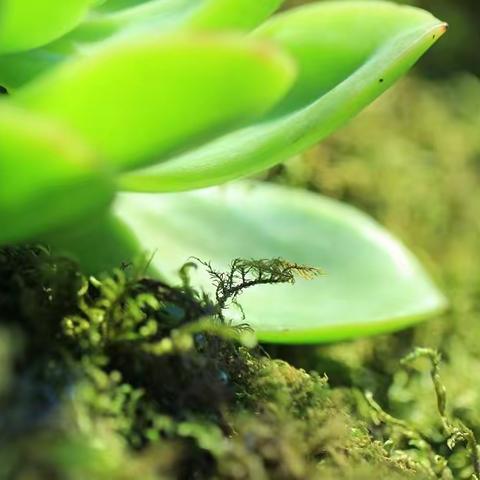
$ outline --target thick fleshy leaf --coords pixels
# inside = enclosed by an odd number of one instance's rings
[[[168,278],[174,281],[179,267],[192,255],[212,262],[214,267],[225,271],[234,258],[276,258],[322,268],[327,274],[314,280],[299,280],[296,285],[276,285],[258,286],[246,292],[240,299],[248,322],[263,341],[282,342],[314,342],[345,339],[367,334],[380,333],[406,326],[444,308],[446,302],[412,255],[384,229],[361,212],[332,200],[305,192],[272,185],[248,183],[203,191],[162,196],[154,195],[122,194],[116,205],[116,213],[135,233],[144,249],[157,251],[152,263]],[[206,289],[211,283],[205,272],[199,270],[196,278]]]
[[[127,173],[120,182],[123,188],[135,191],[167,191],[184,190],[217,184],[263,170],[296,154],[322,139],[343,124],[370,103],[413,65],[417,60],[445,31],[446,26],[424,11],[391,3],[372,1],[325,2],[288,11],[275,17],[254,33],[256,37],[274,40],[294,57],[300,66],[300,75],[291,92],[274,111],[257,123],[229,134],[201,148],[140,171]]]
[[[107,2],[99,9],[99,13],[90,16],[72,32],[49,45],[20,55],[12,55],[0,56],[0,84],[12,92],[51,68],[75,56],[92,54],[97,47],[109,41],[121,39],[126,36],[143,35],[148,32],[196,31],[250,30],[258,25],[276,10],[283,0],[243,0],[239,2],[235,0],[156,0],[152,1],[127,1]]]
[[[239,299],[246,316],[245,321],[253,327],[262,341],[282,343],[312,343],[353,338],[364,335],[381,333],[403,328],[442,310],[447,303],[412,254],[372,219],[355,209],[330,199],[302,191],[266,184],[245,183],[186,193],[179,193],[163,196],[148,194],[121,194],[115,205],[114,218],[107,219],[103,224],[55,238],[50,242],[57,250],[71,255],[81,262],[86,270],[93,273],[120,265],[145,252],[155,252],[150,270],[173,283],[178,282],[178,269],[193,256],[211,262],[216,269],[226,271],[234,258],[259,259],[279,258],[323,269],[326,274],[313,280],[299,279],[295,285],[271,285],[257,286],[246,291]],[[205,270],[191,270],[192,282],[211,292],[211,282]],[[101,245],[105,255],[96,255],[95,245]]]
[[[17,104],[61,121],[78,131],[117,168],[126,169],[147,164],[157,155],[166,155],[187,147],[255,117],[269,108],[285,94],[294,79],[295,69],[290,59],[277,49],[260,40],[246,40],[239,37],[198,35],[173,37],[147,35],[128,42],[118,42],[96,51],[95,55],[68,62],[20,91],[12,98]]]
[[[101,168],[95,155],[81,140],[60,125],[52,123],[15,108],[2,101],[0,105],[0,244],[25,240],[59,227],[73,224],[83,218],[99,212],[108,205],[113,195],[113,183],[105,171]]]
[[[23,51],[44,45],[65,34],[81,21],[91,4],[92,0],[2,0],[0,4],[0,54]]]

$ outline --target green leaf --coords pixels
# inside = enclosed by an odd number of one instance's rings
[[[92,0],[2,0],[0,4],[0,54],[23,51],[44,45],[65,34],[81,21],[91,4]]]
[[[13,94],[21,87],[67,59],[66,56],[60,53],[50,51],[46,49],[37,49],[19,54],[4,55],[0,57],[0,86],[4,87],[9,93]]]
[[[259,115],[269,108],[285,94],[294,79],[294,68],[290,59],[276,48],[263,41],[242,39],[238,37],[197,35],[173,37],[150,35],[123,42],[116,42],[96,51],[95,55],[68,62],[12,96],[17,104],[61,121],[78,131],[97,148],[117,169],[126,169],[150,163],[155,156],[169,154],[197,143]]]
[[[414,257],[384,229],[361,212],[332,200],[306,192],[265,184],[246,183],[227,187],[167,195],[121,194],[115,206],[116,214],[134,233],[144,250],[156,251],[152,264],[170,281],[176,281],[178,268],[192,256],[209,261],[218,269],[226,271],[234,258],[256,259],[281,258],[293,262],[321,268],[327,274],[314,280],[300,280],[294,285],[274,285],[258,286],[248,290],[239,299],[249,323],[262,341],[286,343],[309,343],[353,338],[361,335],[382,333],[405,327],[443,309],[446,302]],[[206,289],[212,284],[204,271],[199,269],[192,278]]]
[[[236,0],[156,0],[147,2],[127,1],[107,2],[99,9],[99,13],[88,17],[74,30],[62,38],[42,48],[20,54],[0,56],[0,84],[12,91],[29,82],[42,73],[75,56],[93,53],[94,49],[103,43],[129,36],[143,35],[148,32],[195,31],[251,30],[259,24],[275,11],[283,0],[244,0],[240,3]]]
[[[239,299],[247,318],[237,320],[252,325],[261,341],[277,343],[314,343],[348,339],[366,335],[390,332],[413,324],[445,309],[446,301],[412,254],[384,229],[366,215],[351,207],[315,194],[273,185],[244,182],[230,186],[164,196],[126,193],[120,195],[111,216],[47,238],[47,242],[58,252],[70,255],[80,262],[89,274],[117,267],[145,253],[156,252],[150,265],[150,273],[173,283],[178,282],[178,269],[193,256],[212,263],[217,270],[227,271],[235,258],[268,259],[276,258],[322,269],[326,274],[313,280],[298,279],[295,285],[261,285],[247,290]],[[190,270],[193,283],[212,293],[211,281],[204,269]]]
[[[263,170],[298,153],[327,136],[369,104],[409,69],[417,60],[445,31],[446,26],[423,10],[375,1],[324,2],[288,11],[275,17],[255,32],[255,37],[275,41],[292,55],[300,66],[300,74],[290,94],[270,113],[257,123],[229,134],[202,147],[154,166],[124,175],[120,183],[124,189],[136,191],[167,191],[184,190],[218,184]]]
[[[46,244],[59,255],[64,255],[72,258],[81,264],[86,273],[95,275],[110,270],[121,267],[125,264],[139,260],[145,253],[134,232],[117,216],[111,212],[100,212],[100,214],[93,215],[86,221],[67,228],[47,232],[39,238],[40,242]],[[154,276],[160,274],[152,267],[148,273]]]
[[[96,214],[108,205],[113,195],[113,183],[98,163],[98,159],[77,137],[60,125],[52,123],[10,106],[3,100],[0,104],[0,244],[15,242],[25,240],[59,227],[72,224],[94,213]]]

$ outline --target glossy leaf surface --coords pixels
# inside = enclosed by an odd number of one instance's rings
[[[444,308],[446,302],[414,257],[384,229],[361,212],[332,200],[305,192],[264,184],[246,183],[227,187],[165,196],[142,194],[122,194],[116,204],[115,213],[130,227],[143,249],[157,252],[152,263],[169,281],[176,281],[178,268],[193,255],[212,263],[218,270],[227,270],[231,261],[236,258],[259,259],[280,257],[289,261],[322,268],[327,274],[314,280],[300,280],[294,285],[276,285],[258,286],[247,291],[240,299],[246,315],[245,321],[253,327],[261,339],[268,342],[305,343],[345,339],[390,331],[409,325]],[[200,269],[192,273],[195,281],[207,288],[211,283],[205,272]]]
[[[294,79],[295,71],[290,59],[274,47],[261,41],[227,36],[208,36],[198,35],[169,38],[149,35],[126,42],[117,42],[97,51],[94,55],[66,63],[12,96],[17,104],[63,122],[80,133],[118,169],[126,169],[147,164],[156,156],[170,154],[259,115],[283,97]]]
[[[275,17],[255,32],[255,37],[273,40],[291,54],[300,66],[300,74],[290,94],[271,112],[260,121],[246,128],[240,129],[193,151],[140,171],[125,175],[121,183],[123,188],[135,191],[164,191],[187,190],[221,183],[263,170],[300,152],[323,138],[339,127],[370,103],[411,67],[445,30],[445,25],[426,12],[419,9],[375,1],[345,2],[324,2],[289,11]]]
[[[108,205],[113,195],[113,185],[105,171],[100,168],[98,159],[90,149],[74,135],[60,125],[49,122],[18,109],[13,108],[2,101],[0,107],[0,244],[25,240],[59,227],[73,224],[80,219],[96,214]]]
[[[38,47],[44,45],[65,34],[81,21],[93,1],[91,0],[3,0],[0,3],[0,54],[22,51]]]

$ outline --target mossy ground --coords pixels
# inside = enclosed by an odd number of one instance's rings
[[[480,390],[476,376],[480,368],[480,276],[478,272],[480,261],[480,84],[467,76],[443,85],[408,79],[329,141],[268,174],[269,180],[305,187],[350,202],[371,213],[399,236],[418,254],[452,301],[450,313],[398,334],[318,347],[256,347],[248,330],[235,330],[218,321],[205,321],[217,311],[215,302],[188,288],[186,282],[178,288],[143,278],[141,269],[130,266],[97,279],[84,277],[77,266],[38,247],[7,248],[0,251],[0,479],[30,480],[169,479],[370,479],[374,478],[471,479],[476,467],[473,437],[480,438]],[[427,347],[441,351],[440,377],[431,374],[430,353],[402,367],[401,359],[417,347]],[[443,410],[443,385],[447,393],[447,405]]]

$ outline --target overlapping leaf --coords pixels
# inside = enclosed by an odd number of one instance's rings
[[[109,1],[83,21],[76,29],[58,40],[44,47],[23,54],[0,56],[0,84],[12,91],[35,78],[42,73],[75,56],[93,54],[95,49],[107,42],[148,33],[166,33],[174,31],[199,31],[248,30],[254,28],[274,12],[283,0],[243,0],[239,2],[235,0],[155,0],[142,2],[136,1]],[[22,10],[25,17],[31,18],[27,10]],[[47,11],[43,10],[43,17]]]
[[[0,106],[0,244],[28,239],[56,228],[74,224],[81,219],[85,219],[107,207],[113,195],[113,183],[102,167],[96,155],[74,134],[58,124],[52,123],[10,106],[3,102]]]
[[[126,174],[121,181],[122,188],[137,191],[166,191],[185,190],[217,184],[263,170],[294,155],[328,135],[370,103],[410,68],[447,28],[427,12],[414,8],[376,1],[344,2],[324,2],[286,12],[272,19],[255,32],[255,37],[274,41],[290,53],[300,66],[300,76],[287,98],[259,122],[218,139],[201,148],[140,171]]]
[[[259,115],[276,103],[286,92],[294,79],[295,69],[288,56],[263,41],[243,39],[239,37],[195,35],[172,37],[146,35],[127,41],[110,44],[93,55],[68,62],[20,91],[12,98],[18,105],[61,121],[81,134],[117,168],[122,169],[144,165],[159,155],[171,154]]]

